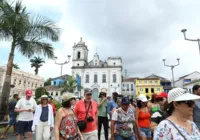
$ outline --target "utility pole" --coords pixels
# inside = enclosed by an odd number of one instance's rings
[[[164,65],[164,66],[169,67],[171,68],[172,72],[172,78],[173,88],[175,86],[174,79],[174,74],[173,70],[176,66],[180,65],[180,61],[179,63],[180,59],[178,58],[177,57],[178,64],[174,65],[166,65],[165,61],[167,60],[165,59],[163,59]]]
[[[189,39],[186,37],[186,33],[187,29],[182,29],[181,32],[183,33],[184,37],[185,40],[189,41],[198,42],[199,50],[199,55],[200,53],[200,39],[199,38],[195,39]]]
[[[56,62],[57,58],[58,57],[54,57],[55,61],[55,65],[56,64],[61,66],[61,77],[62,75],[62,69],[63,65],[67,64],[68,62],[69,64],[70,58],[72,56],[68,55],[68,61],[66,61],[62,63],[58,63]]]

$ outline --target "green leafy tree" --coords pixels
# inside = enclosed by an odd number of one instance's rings
[[[38,75],[39,68],[44,65],[41,64],[46,62],[41,58],[39,57],[35,57],[32,59],[30,59],[31,64],[32,65],[30,66],[35,68],[34,72],[35,70],[35,75]]]
[[[7,107],[10,92],[11,78],[13,63],[15,51],[16,49],[24,56],[29,58],[35,55],[36,54],[43,54],[43,55],[48,57],[49,58],[53,58],[54,56],[53,48],[51,44],[44,41],[49,40],[54,41],[58,41],[59,37],[59,29],[58,29],[53,21],[49,19],[45,18],[41,16],[31,16],[31,14],[27,12],[26,6],[22,5],[21,1],[13,2],[10,3],[8,0],[2,1],[4,0],[0,0],[0,36],[1,40],[10,41],[11,41],[11,44],[9,56],[7,65],[6,76],[2,91],[2,95],[0,101],[0,120],[1,122],[6,114],[6,105]]]
[[[48,86],[52,84],[51,83],[52,78],[48,78],[44,83],[44,86]]]
[[[78,87],[76,80],[76,79],[71,76],[67,79],[66,80],[61,86],[63,89],[61,92],[62,93],[67,92],[74,93],[74,92]]]
[[[38,100],[42,95],[46,95],[49,96],[49,93],[44,87],[40,87],[36,89],[35,94],[35,99]]]
[[[14,63],[16,64],[13,64],[13,68],[18,69],[20,69],[18,65],[19,64]]]

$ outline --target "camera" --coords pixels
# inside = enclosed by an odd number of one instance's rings
[[[87,121],[89,122],[93,122],[94,121],[93,117],[89,116],[88,118],[87,116]]]

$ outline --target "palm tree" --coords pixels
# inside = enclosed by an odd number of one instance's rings
[[[20,69],[18,65],[18,64],[15,63],[14,62],[12,67],[16,69]]]
[[[46,18],[39,16],[31,17],[31,15],[27,12],[26,7],[22,5],[21,1],[17,1],[16,3],[9,3],[9,1],[0,0],[0,36],[1,40],[10,41],[11,41],[11,48],[8,60],[5,81],[3,87],[2,94],[0,102],[0,121],[2,121],[4,116],[6,112],[7,105],[10,92],[11,79],[12,69],[15,51],[16,49],[24,56],[29,58],[36,54],[43,54],[43,55],[48,57],[49,58],[53,58],[54,56],[53,48],[51,44],[44,41],[43,39],[47,40],[48,39],[52,41],[58,41],[59,37],[59,29],[57,28],[56,27],[54,22]]]
[[[30,59],[31,65],[31,67],[35,67],[35,71],[34,69],[35,73],[35,75],[38,75],[39,68],[44,65],[41,64],[46,62],[44,61],[43,60],[43,59],[39,57],[34,57],[34,59]]]
[[[60,92],[62,93],[67,92],[74,93],[75,89],[79,88],[78,87],[76,80],[71,76],[60,86],[64,89]]]

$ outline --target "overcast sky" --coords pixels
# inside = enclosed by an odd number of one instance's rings
[[[153,73],[167,78],[171,81],[171,70],[163,65],[162,59],[165,58],[167,64],[177,64],[177,58],[180,58],[180,65],[174,69],[175,78],[200,70],[200,59],[198,43],[185,41],[181,32],[181,29],[186,28],[188,29],[187,34],[188,38],[200,39],[200,15],[199,0],[126,0],[44,0],[23,0],[23,4],[27,6],[27,10],[33,15],[38,14],[53,19],[62,30],[59,42],[53,43],[54,49],[59,62],[65,61],[68,54],[72,55],[72,47],[74,43],[79,41],[81,36],[88,46],[89,52],[89,59],[90,61],[96,51],[96,47],[101,60],[105,60],[111,56],[118,56],[122,57],[123,63],[123,69],[128,69],[128,77],[143,77],[151,75]],[[53,60],[44,59],[47,61],[39,71],[39,75],[45,78],[52,77],[60,76],[60,67],[54,64]],[[21,55],[18,51],[15,55],[15,62],[19,65],[22,70],[33,73],[35,72],[30,66],[29,60]],[[10,47],[10,42],[0,42],[0,65],[6,65]],[[64,66],[63,74],[71,74],[71,63]]]

